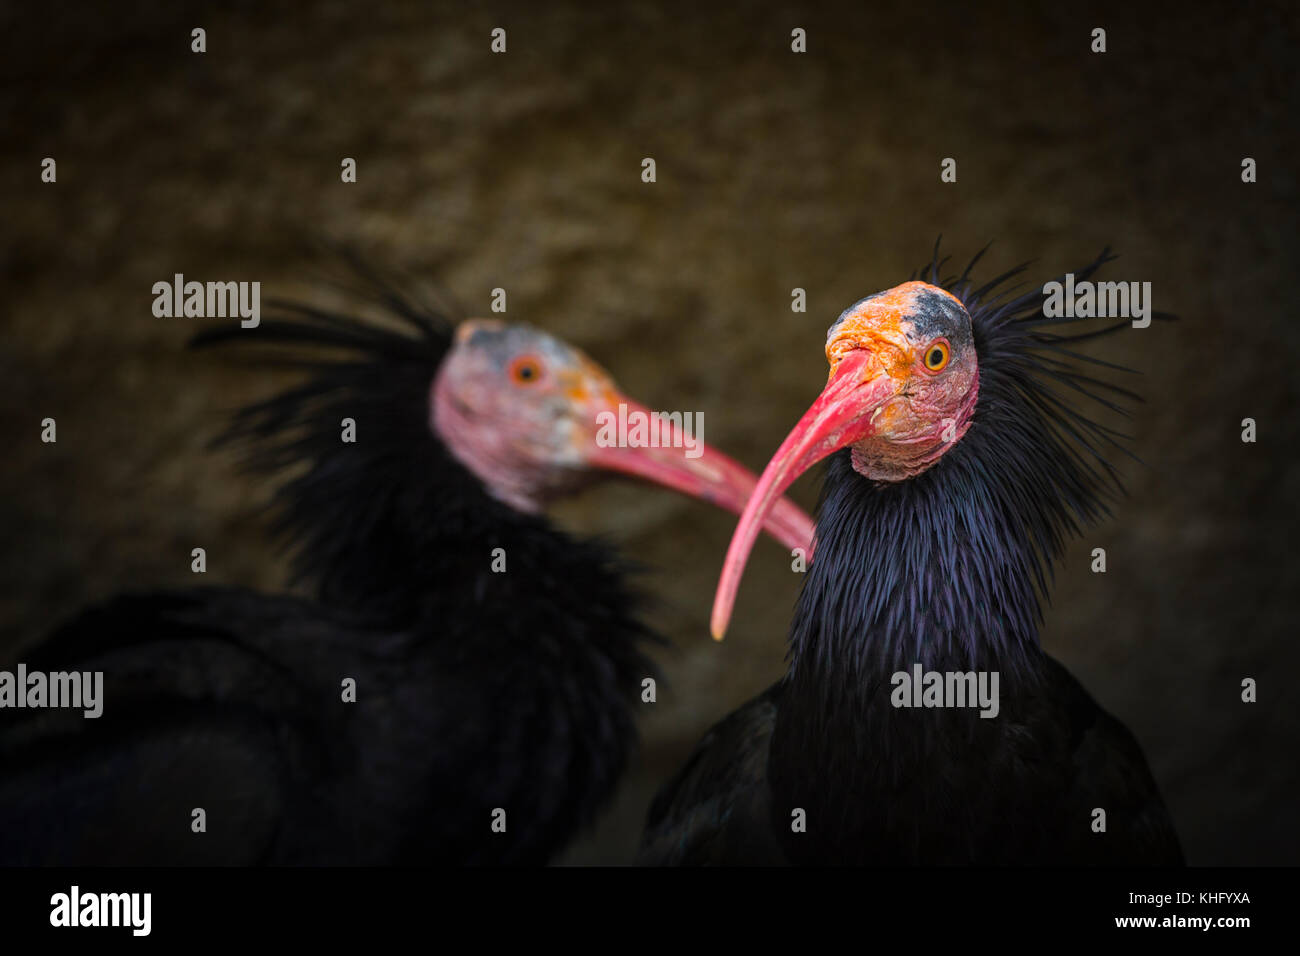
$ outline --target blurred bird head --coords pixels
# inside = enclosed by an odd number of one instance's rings
[[[657,447],[611,439],[609,422],[636,420],[651,422],[654,413],[621,393],[607,372],[580,351],[533,327],[486,319],[469,319],[459,324],[430,391],[430,425],[456,459],[480,479],[494,497],[525,513],[539,512],[549,502],[601,476],[619,473],[662,485],[740,514],[756,484],[756,476],[668,419],[660,420]],[[762,525],[788,548],[810,548],[813,530],[811,519],[788,501],[778,500],[764,517]]]

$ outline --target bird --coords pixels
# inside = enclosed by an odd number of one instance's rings
[[[718,585],[712,622],[715,639],[725,634],[744,565],[766,510],[799,475],[828,458],[816,514],[817,562],[807,571],[788,634],[787,671],[781,680],[713,726],[649,807],[638,860],[648,865],[1180,865],[1184,860],[1177,834],[1139,743],[1040,643],[1041,605],[1066,542],[1106,516],[1123,489],[1117,461],[1132,454],[1128,437],[1107,420],[1141,398],[1115,380],[1121,367],[1079,351],[1080,342],[1120,333],[1130,322],[1088,323],[1044,313],[1045,291],[1020,285],[1025,263],[979,285],[971,276],[985,251],[954,275],[936,246],[933,257],[907,282],[857,301],[842,312],[826,333],[829,381],[768,464],[732,538]],[[1113,258],[1108,249],[1073,275],[1085,281]]]
[[[234,586],[128,592],[80,612],[26,651],[26,673],[102,674],[101,716],[63,708],[0,709],[0,865],[540,865],[552,860],[607,802],[636,742],[635,716],[645,680],[657,674],[646,650],[661,639],[645,619],[645,598],[628,580],[633,567],[606,542],[565,533],[545,517],[545,505],[603,475],[635,475],[739,512],[757,477],[706,445],[694,459],[675,447],[605,447],[595,440],[595,415],[621,403],[641,409],[585,354],[536,327],[487,319],[452,321],[355,258],[361,300],[379,319],[303,303],[279,302],[254,332],[226,327],[201,332],[195,347],[254,342],[307,373],[304,381],[239,411],[217,442],[238,447],[254,473],[291,474],[276,487],[277,529],[291,545],[295,592],[274,594]],[[809,547],[812,519],[787,501],[770,527],[786,546]],[[354,426],[353,442],[341,438],[345,418]]]

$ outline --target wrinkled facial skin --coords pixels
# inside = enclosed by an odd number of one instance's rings
[[[452,349],[442,363],[432,393],[432,426],[459,460],[482,478],[496,496],[524,512],[536,512],[550,498],[578,486],[586,466],[586,450],[596,409],[618,403],[618,393],[607,373],[580,352],[551,336],[530,327],[491,320],[468,320],[458,327]]]
[[[969,428],[978,389],[977,363],[969,315],[959,301],[946,291],[922,282],[910,282],[863,299],[846,309],[828,331],[826,350],[833,380],[842,359],[852,351],[870,356],[859,374],[864,380],[873,378],[890,383],[889,397],[869,411],[874,429],[852,446],[853,467],[861,474],[875,481],[894,482],[913,477],[934,464]],[[926,362],[942,354],[947,349],[943,367],[933,370]]]

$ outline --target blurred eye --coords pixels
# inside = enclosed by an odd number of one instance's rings
[[[512,361],[509,368],[510,379],[517,384],[530,384],[540,380],[542,373],[541,363],[534,356],[523,356]]]
[[[950,357],[950,349],[948,343],[943,340],[936,340],[927,347],[924,357],[924,365],[931,373],[940,371],[948,364]]]

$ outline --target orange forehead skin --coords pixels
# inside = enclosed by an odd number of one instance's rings
[[[593,393],[605,404],[615,408],[619,396],[608,373],[585,355],[579,353],[576,367],[571,374],[563,377],[566,397],[577,403],[585,403]]]
[[[845,352],[856,348],[865,348],[877,353],[886,363],[888,371],[900,371],[902,366],[910,366],[913,357],[901,324],[915,312],[918,299],[922,293],[936,293],[949,297],[960,306],[960,300],[945,290],[922,281],[909,281],[885,291],[861,303],[842,319],[826,346],[826,355],[833,369]],[[900,366],[895,370],[890,365]]]

